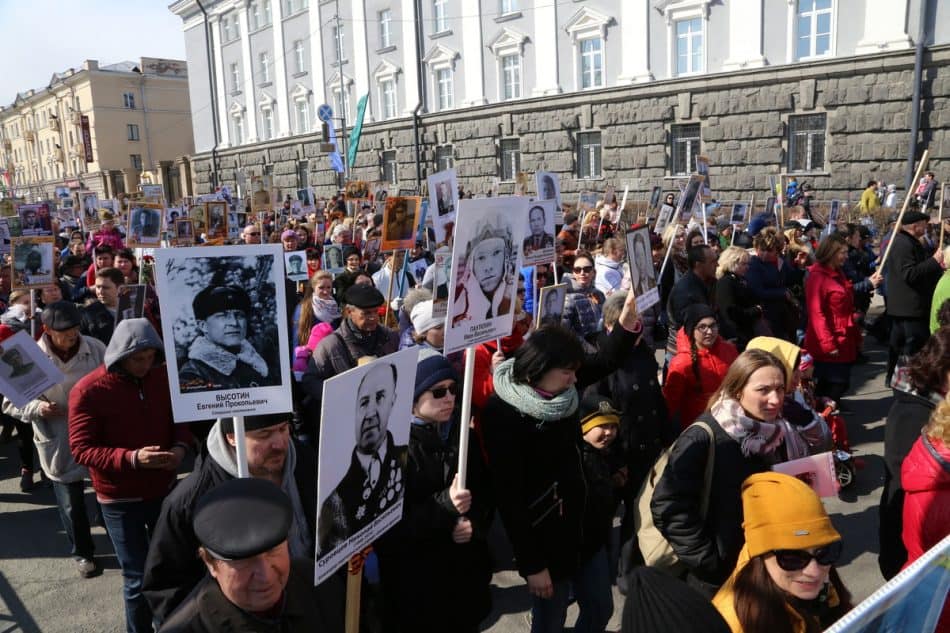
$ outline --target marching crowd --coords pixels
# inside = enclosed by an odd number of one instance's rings
[[[127,631],[343,631],[345,570],[314,589],[312,557],[317,546],[316,451],[320,434],[339,432],[322,414],[323,382],[359,363],[410,347],[419,348],[408,450],[401,456],[406,491],[401,521],[373,544],[364,565],[361,631],[476,631],[492,610],[490,583],[499,556],[487,539],[493,521],[500,520],[531,599],[531,632],[563,631],[569,604],[579,605],[575,631],[604,632],[614,611],[613,584],[625,594],[622,631],[800,633],[823,630],[854,606],[834,564],[847,547],[811,485],[771,469],[774,465],[846,446],[847,398],[866,332],[888,344],[887,380],[895,396],[886,424],[884,489],[880,506],[880,568],[889,579],[950,533],[950,280],[929,199],[881,227],[868,220],[822,227],[807,204],[785,207],[783,227],[772,213],[757,213],[743,228],[716,214],[649,234],[660,302],[638,313],[620,225],[610,223],[609,203],[582,218],[568,211],[556,237],[557,261],[520,272],[511,335],[443,356],[445,321],[434,314],[440,291],[427,238],[416,242],[401,267],[377,247],[382,217],[347,214],[346,203],[335,197],[317,219],[270,214],[241,228],[241,243],[274,242],[306,254],[310,282],[288,285],[288,330],[292,351],[294,411],[244,418],[249,479],[239,479],[232,420],[173,424],[158,296],[149,285],[142,318],[114,319],[124,288],[155,279],[103,209],[97,231],[64,230],[56,237],[58,282],[42,289],[10,291],[10,265],[0,267],[1,339],[26,329],[66,379],[21,408],[3,400],[3,439],[16,435],[23,493],[50,482],[69,547],[83,579],[101,574],[90,530],[98,522],[106,528],[122,570]],[[252,307],[244,288],[220,285],[195,298],[195,313],[211,351],[187,359],[195,378],[225,385],[235,371],[256,371],[243,337],[219,333],[218,320],[234,319],[246,329]],[[560,321],[536,320],[541,286],[569,284]],[[473,353],[472,421],[459,419],[464,353]],[[471,425],[466,485],[457,480],[460,425]],[[323,248],[342,244],[343,273],[321,270]],[[872,323],[867,313],[874,293],[882,294],[887,309]],[[82,497],[89,478],[98,504],[91,515]],[[860,212],[883,203],[873,182]],[[192,455],[195,467],[181,480],[175,474]],[[950,631],[946,608],[938,631]]]

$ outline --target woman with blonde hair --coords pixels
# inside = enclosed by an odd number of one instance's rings
[[[747,250],[736,246],[730,246],[723,251],[719,258],[716,274],[718,280],[715,289],[717,306],[719,310],[720,332],[723,338],[733,342],[740,352],[744,350],[749,340],[756,335],[762,315],[762,308],[756,301],[745,279],[749,266],[750,256]]]

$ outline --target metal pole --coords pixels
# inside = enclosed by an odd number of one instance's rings
[[[342,151],[341,156],[344,167],[344,175],[348,180],[350,172],[350,167],[347,160],[346,141],[346,106],[347,102],[345,90],[345,86],[342,61],[343,61],[342,30],[341,19],[339,13],[339,0],[336,0],[336,23],[337,35],[336,40],[338,55],[340,82],[340,104],[342,125],[341,130],[340,139]]]
[[[917,35],[913,82],[913,90],[911,110],[911,126],[905,173],[905,191],[908,198],[913,194],[916,182],[912,180],[915,169],[915,161],[919,128],[921,91],[923,56],[926,48],[925,42],[926,36],[926,18],[929,0],[919,0],[918,31]]]

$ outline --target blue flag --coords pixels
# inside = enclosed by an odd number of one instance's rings
[[[343,173],[345,169],[341,155],[338,149],[328,154],[332,169],[339,173]],[[336,137],[335,128],[332,124],[328,125],[329,129],[329,142],[337,148],[337,142]]]

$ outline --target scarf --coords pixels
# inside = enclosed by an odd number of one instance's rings
[[[247,340],[242,341],[241,347],[236,354],[227,349],[212,342],[204,336],[200,336],[194,340],[189,350],[187,358],[203,362],[224,375],[229,376],[234,372],[239,361],[243,362],[263,377],[267,378],[269,371],[267,363]]]
[[[494,387],[496,393],[502,400],[515,408],[519,411],[540,421],[539,428],[547,422],[563,419],[575,413],[578,407],[578,394],[574,386],[550,398],[543,398],[530,385],[513,382],[512,377],[514,359],[509,359],[498,365],[493,375]]]
[[[322,299],[314,292],[311,301],[312,309],[314,317],[317,321],[324,323],[332,323],[341,317],[341,313],[338,303],[332,299]]]
[[[764,455],[774,452],[782,443],[785,435],[785,421],[780,418],[773,423],[756,420],[748,416],[736,400],[729,398],[722,397],[711,407],[710,412],[726,433],[740,444],[743,456]]]

